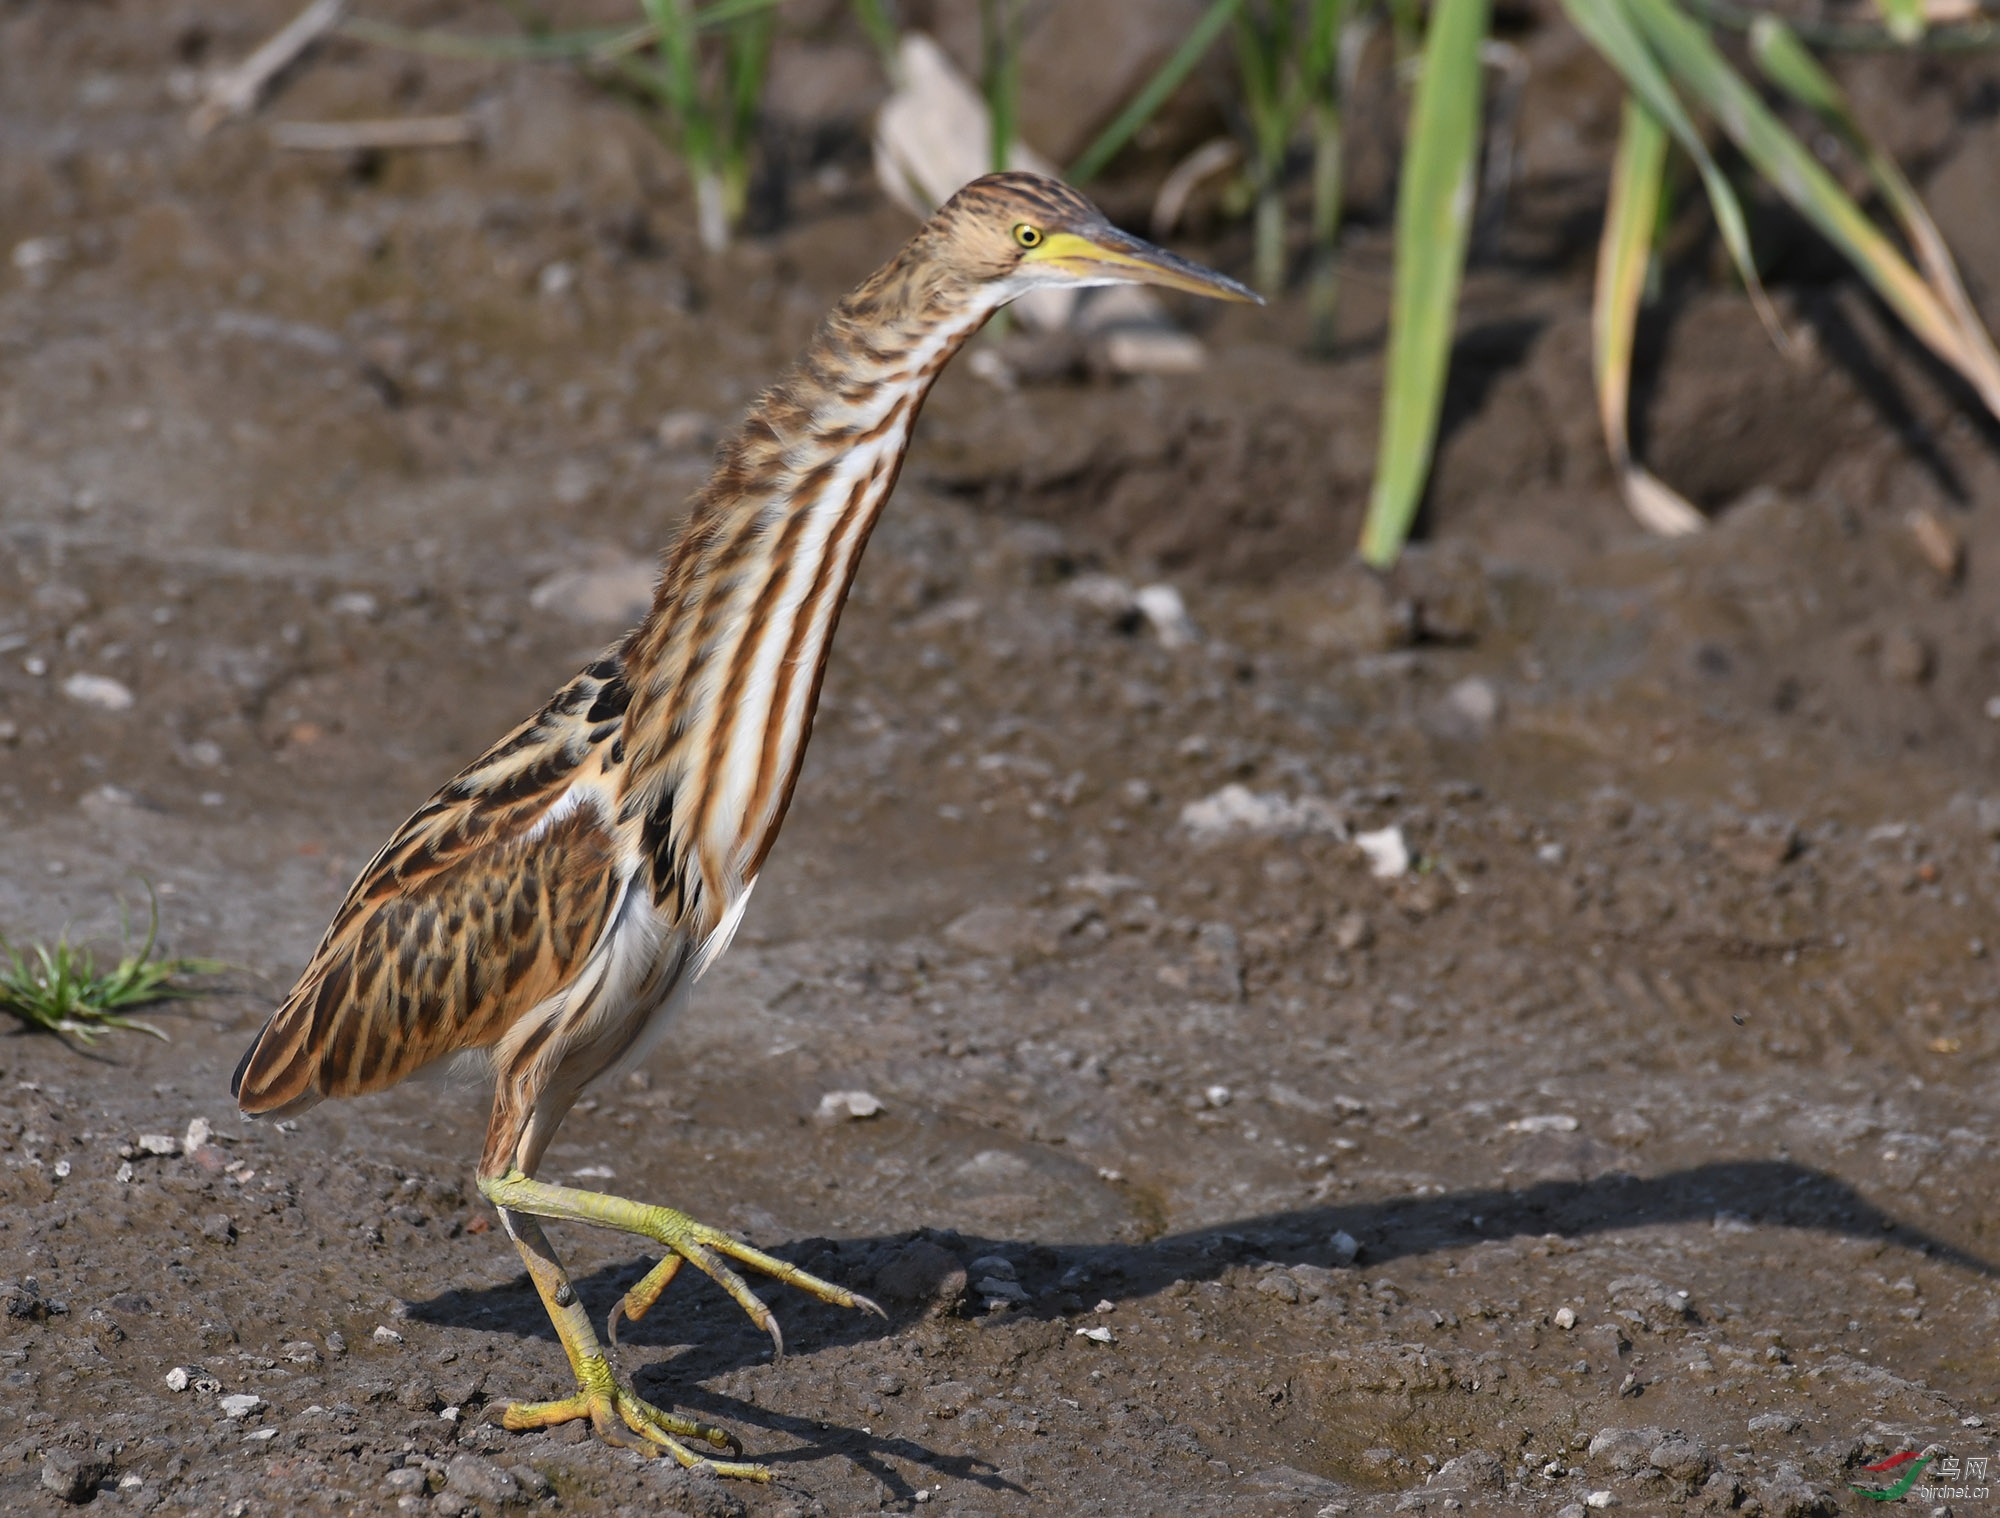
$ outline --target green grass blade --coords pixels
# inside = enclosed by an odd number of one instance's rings
[[[1626,0],[1563,0],[1565,10],[1576,26],[1621,75],[1629,90],[1653,113],[1695,163],[1708,196],[1719,234],[1772,340],[1784,347],[1782,330],[1764,292],[1755,267],[1744,213],[1732,186],[1715,161],[1649,41],[1638,26]]]
[[[1214,0],[1155,75],[1069,167],[1065,176],[1073,185],[1082,185],[1095,177],[1174,93],[1233,19],[1243,0]]]
[[[1593,356],[1600,416],[1609,452],[1629,508],[1642,525],[1661,535],[1681,535],[1699,530],[1705,520],[1693,506],[1633,463],[1629,433],[1629,394],[1636,329],[1659,219],[1670,138],[1665,126],[1642,102],[1628,95],[1624,105],[1597,268],[1593,312]]]
[[[1394,563],[1410,530],[1429,472],[1441,407],[1470,225],[1482,106],[1481,46],[1488,24],[1488,0],[1437,0],[1422,56],[1398,196],[1394,283],[1376,475],[1361,542],[1363,559],[1379,568]]]
[[[1877,7],[1883,18],[1887,32],[1898,43],[1907,46],[1920,42],[1928,28],[1928,20],[1925,10],[1925,0],[1877,0]]]
[[[1628,0],[1634,16],[1675,76],[1716,118],[1754,168],[1856,267],[1917,337],[1973,384],[1990,411],[2000,417],[2000,368],[1985,362],[1947,305],[1812,154],[1778,118],[1713,45],[1703,29],[1669,0]]]
[[[187,977],[213,975],[231,968],[221,962],[184,958],[157,960],[152,957],[157,942],[158,908],[154,898],[146,940],[136,953],[126,952],[112,971],[99,972],[90,949],[72,945],[65,932],[52,944],[34,944],[31,955],[20,951],[0,934],[0,1008],[33,1027],[74,1035],[87,1045],[107,1030],[133,1030],[166,1040],[162,1030],[123,1016],[124,1009],[197,995],[197,989],[178,983]],[[125,943],[130,946],[130,918],[125,919]]]
[[[851,8],[859,24],[878,54],[885,72],[894,81],[898,73],[899,37],[898,31],[885,0],[851,0]]]
[[[1957,321],[1961,338],[1982,366],[2000,375],[2000,353],[1966,292],[1957,266],[1936,224],[1900,167],[1863,130],[1843,90],[1809,53],[1792,29],[1774,17],[1762,16],[1753,23],[1748,36],[1752,54],[1765,76],[1820,119],[1867,169],[1904,234],[1927,281]]]

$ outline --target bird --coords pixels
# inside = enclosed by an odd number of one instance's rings
[[[484,1065],[495,1088],[476,1181],[517,1249],[567,1356],[577,1389],[559,1400],[508,1405],[501,1422],[519,1431],[587,1419],[602,1440],[742,1479],[769,1480],[769,1468],[747,1460],[732,1434],[642,1400],[614,1367],[618,1322],[641,1319],[687,1262],[712,1278],[784,1350],[780,1326],[740,1273],[755,1270],[831,1304],[881,1313],[872,1301],[670,1208],[537,1179],[537,1168],[560,1124],[589,1082],[645,1057],[734,936],[785,818],[808,744],[835,627],[872,529],[895,486],[920,408],[943,368],[997,310],[1033,289],[1139,283],[1230,301],[1259,301],[1243,284],[1123,232],[1070,186],[1018,170],[982,176],[955,193],[891,259],[831,309],[803,352],[718,447],[713,470],[663,557],[645,618],[416,810],[359,874],[298,981],[241,1057],[231,1091],[245,1115],[285,1117],[323,1101],[380,1091],[443,1061]],[[663,1258],[611,1308],[602,1342],[541,1225],[548,1220],[596,1225],[650,1240]]]

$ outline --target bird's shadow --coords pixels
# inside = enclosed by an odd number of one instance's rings
[[[1048,1245],[928,1230],[841,1240],[805,1239],[771,1251],[822,1275],[865,1287],[875,1268],[920,1237],[942,1244],[967,1261],[1001,1253],[1014,1262],[1029,1302],[1009,1313],[1014,1318],[1053,1319],[1080,1310],[1084,1282],[1091,1300],[1146,1298],[1177,1280],[1205,1280],[1244,1260],[1341,1266],[1345,1234],[1360,1247],[1360,1266],[1373,1270],[1397,1260],[1509,1238],[1555,1235],[1573,1238],[1620,1229],[1718,1219],[1875,1239],[1919,1252],[1985,1277],[2000,1277],[2000,1267],[1883,1211],[1837,1176],[1786,1160],[1718,1161],[1645,1178],[1618,1171],[1583,1180],[1544,1180],[1517,1189],[1487,1188],[1273,1212],[1133,1243]],[[637,1373],[666,1401],[701,1415],[728,1419],[798,1440],[792,1451],[762,1458],[779,1465],[840,1454],[895,1490],[905,1485],[887,1455],[994,1488],[1012,1487],[983,1461],[936,1452],[913,1440],[881,1438],[862,1428],[787,1415],[710,1387],[716,1377],[770,1359],[771,1341],[713,1284],[689,1270],[674,1287],[674,1309],[625,1328],[623,1346],[677,1351]],[[437,1326],[555,1339],[525,1273],[502,1285],[445,1291],[410,1306],[411,1317]],[[805,1352],[896,1335],[923,1316],[924,1306],[890,1307],[887,1321],[788,1295],[780,1304],[791,1348]],[[577,1290],[598,1319],[653,1263],[641,1255],[575,1280]]]

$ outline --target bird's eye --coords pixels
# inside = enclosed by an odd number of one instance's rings
[[[1012,230],[1013,239],[1022,249],[1032,249],[1040,245],[1044,240],[1044,233],[1038,228],[1030,224],[1022,223],[1015,226]]]

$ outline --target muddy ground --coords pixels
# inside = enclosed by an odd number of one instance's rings
[[[1938,1444],[1978,1489],[2000,1414],[1996,981],[2000,724],[2000,433],[1781,215],[1761,218],[1795,357],[1773,354],[1690,221],[1648,342],[1643,445],[1655,468],[1715,512],[1709,533],[1667,544],[1635,531],[1603,467],[1586,374],[1589,265],[1613,96],[1562,30],[1515,22],[1535,69],[1507,220],[1472,275],[1450,418],[1423,541],[1386,583],[1348,566],[1372,448],[1387,248],[1379,190],[1356,189],[1340,352],[1307,360],[1300,307],[1188,313],[1210,345],[1204,374],[1118,382],[1075,375],[1003,392],[958,366],[937,391],[842,628],[798,801],[739,941],[663,1052],[572,1115],[546,1171],[680,1206],[885,1300],[886,1324],[777,1293],[785,1360],[712,1287],[685,1281],[627,1339],[623,1363],[645,1395],[726,1425],[777,1480],[723,1488],[565,1432],[507,1434],[496,1410],[568,1389],[559,1350],[515,1257],[470,1186],[484,1095],[439,1082],[254,1125],[231,1111],[228,1072],[362,862],[395,822],[613,634],[721,426],[909,227],[871,188],[853,115],[773,138],[788,175],[761,231],[721,261],[696,254],[678,173],[622,107],[561,76],[328,47],[270,113],[296,119],[474,109],[485,148],[363,163],[282,156],[254,124],[191,143],[173,71],[245,54],[286,5],[0,4],[0,246],[48,238],[0,273],[0,919],[12,939],[106,935],[153,882],[168,948],[241,965],[214,993],[88,1051],[24,1032],[0,1040],[1,1506],[241,1514],[299,1511],[1266,1514],[1565,1511],[1582,1502],[1788,1515],[1849,1508],[1862,1463]],[[2000,298],[1990,185],[2000,161],[2000,66],[1977,60],[1855,70],[1864,105],[1934,196],[1982,294]],[[626,1239],[572,1228],[557,1235],[598,1314],[650,1263]],[[1199,635],[1172,647],[1124,598],[1152,582],[1178,588]],[[1939,572],[1908,523],[1920,511],[1963,542],[1962,573]],[[1414,864],[1380,879],[1352,835],[1395,828]],[[867,69],[837,32],[801,48],[805,65]],[[1227,226],[1189,250],[1240,272],[1248,249]],[[823,1095],[876,1095],[873,1118],[820,1121]],[[473,12],[409,4],[383,14],[466,23]]]

